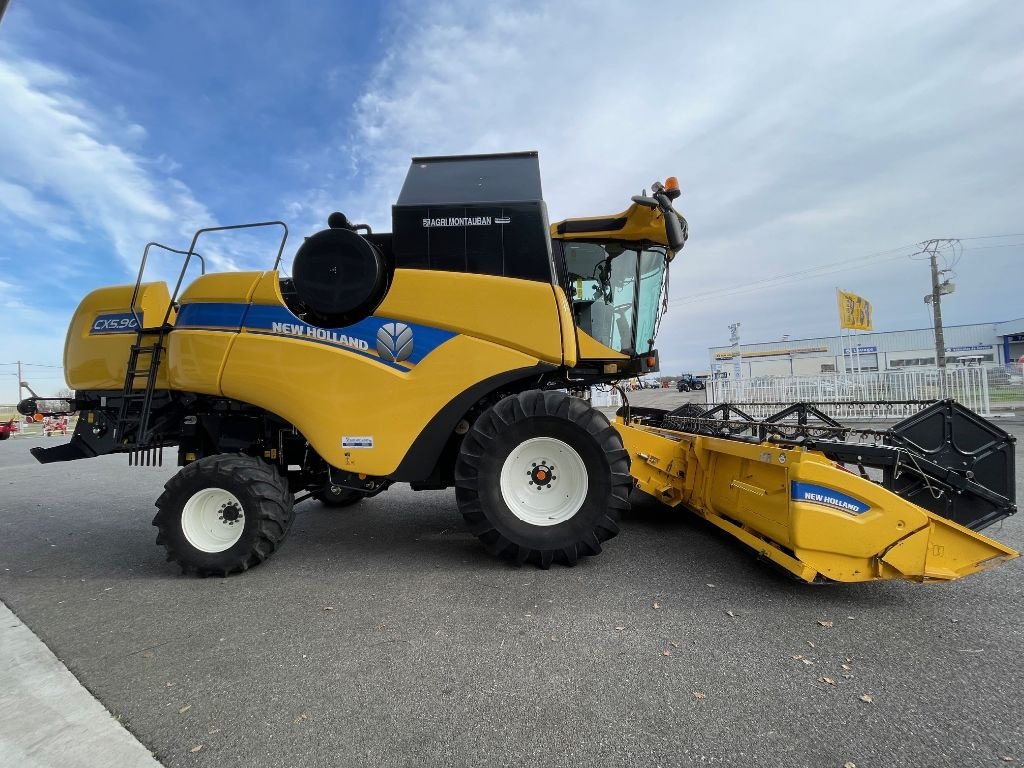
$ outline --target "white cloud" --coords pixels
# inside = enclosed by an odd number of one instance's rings
[[[0,123],[0,207],[26,223],[61,239],[79,239],[75,232],[101,232],[129,271],[136,267],[144,244],[151,239],[168,238],[171,244],[183,243],[195,228],[213,223],[213,216],[179,180],[153,173],[149,161],[107,138],[99,108],[75,97],[75,80],[59,69],[32,60],[0,58],[0,102],[4,105]],[[146,130],[127,120],[120,133],[141,141]]]
[[[60,208],[38,197],[25,187],[0,179],[0,208],[11,215],[44,231],[51,237],[58,240],[81,241],[81,235],[72,228],[63,223],[64,214]]]
[[[507,6],[501,10],[471,2],[406,5],[386,37],[391,43],[356,106],[356,127],[336,153],[356,158],[365,186],[353,190],[350,179],[329,178],[294,211],[326,210],[333,200],[351,216],[384,228],[412,155],[540,149],[545,195],[553,217],[611,214],[652,180],[678,174],[685,192],[680,205],[691,222],[691,242],[673,267],[674,296],[692,295],[791,272],[824,262],[857,263],[866,254],[933,236],[1001,231],[1017,222],[1022,156],[1018,138],[1024,85],[1011,77],[1019,66],[1017,36],[1024,14],[1012,6],[953,0],[907,7],[878,2],[845,6],[799,3],[647,7],[590,2]],[[708,345],[721,343],[727,323],[738,319],[757,338],[835,332],[833,285],[838,280],[875,298],[877,319],[888,328],[920,327],[925,314],[918,308],[928,277],[910,262],[874,262],[856,270],[793,281],[739,300],[672,305],[659,343],[666,368],[703,366]],[[989,301],[967,301],[967,290],[950,302],[953,321],[985,320],[1016,300],[1010,286],[992,285]],[[991,262],[974,274],[982,280]]]
[[[0,224],[7,228],[9,250],[4,256],[4,277],[20,277],[18,286],[6,280],[0,288],[0,313],[5,331],[0,340],[0,358],[56,364],[60,360],[66,319],[83,291],[83,283],[124,282],[136,271],[145,243],[154,239],[182,248],[195,228],[215,223],[213,216],[182,182],[158,171],[171,165],[165,157],[152,162],[115,141],[111,135],[137,143],[144,139],[146,131],[123,115],[104,115],[100,107],[78,98],[76,81],[60,69],[27,59],[0,56]],[[217,250],[207,254],[218,268],[232,268],[234,261]],[[150,277],[166,277],[174,267],[167,260],[148,273]],[[112,258],[93,262],[86,254],[111,250]],[[51,306],[66,300],[66,311],[43,311],[41,304]],[[72,245],[64,255],[54,252],[61,243]]]

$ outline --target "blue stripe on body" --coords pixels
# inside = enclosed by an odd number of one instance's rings
[[[319,329],[299,319],[285,307],[270,305],[251,305],[231,303],[196,303],[184,305],[181,309],[175,324],[176,329],[244,330],[255,333],[318,343],[369,357],[397,370],[406,371],[409,365],[416,365],[440,346],[458,334],[430,326],[373,315],[349,326],[327,329]],[[403,364],[380,359],[376,353],[376,334],[384,325],[398,322],[407,326],[413,331],[413,351]]]
[[[240,329],[248,306],[244,304],[224,303],[192,303],[183,305],[180,309],[175,324],[175,328],[188,327],[198,327],[214,329],[225,329],[236,330]]]

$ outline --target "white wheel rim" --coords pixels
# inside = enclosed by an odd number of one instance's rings
[[[221,488],[206,488],[195,493],[185,504],[182,512],[181,521],[182,530],[187,541],[198,550],[208,553],[222,552],[230,548],[241,538],[245,523],[244,509],[238,499],[231,493]]]
[[[585,464],[577,452],[563,441],[548,437],[539,437],[524,441],[509,454],[502,467],[500,477],[500,488],[504,502],[517,518],[532,525],[543,526],[556,525],[572,518],[582,505],[588,491],[588,476]]]

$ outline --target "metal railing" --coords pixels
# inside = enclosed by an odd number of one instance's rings
[[[989,415],[991,406],[989,384],[985,369],[981,367],[931,368],[853,373],[709,380],[705,400],[710,404],[727,403],[739,405],[753,417],[779,408],[783,404],[806,402],[827,406],[824,410],[832,417],[842,419],[873,418],[903,418],[917,412],[925,402],[951,398],[981,415]]]
[[[996,403],[1003,407],[1024,408],[1024,366],[1015,363],[1001,366],[990,366],[985,368],[992,403]]]

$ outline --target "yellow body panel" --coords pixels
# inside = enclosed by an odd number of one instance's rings
[[[570,240],[581,239],[585,240],[602,239],[620,240],[634,242],[648,242],[668,246],[664,217],[660,210],[639,205],[634,203],[624,212],[610,216],[579,218],[570,219],[571,222],[605,221],[625,218],[624,226],[616,229],[600,230],[589,232],[559,233],[558,228],[564,222],[557,222],[551,225],[550,232],[552,239]]]
[[[584,331],[577,328],[577,336],[579,348],[579,356],[581,360],[629,360],[628,356],[602,344]]]
[[[563,292],[550,284],[477,275],[441,274],[418,270],[397,270],[387,300],[364,325],[358,346],[331,342],[347,328],[319,338],[284,306],[277,272],[222,273],[199,277],[181,293],[178,325],[167,335],[157,388],[228,397],[262,407],[295,425],[323,458],[335,466],[375,476],[392,474],[429,421],[456,396],[491,377],[517,371],[526,376],[542,362],[557,366],[577,358],[569,306]],[[134,326],[94,333],[93,323],[130,324],[131,286],[101,289],[89,295],[75,314],[65,351],[69,383],[79,389],[120,390],[135,333]],[[415,343],[428,350],[418,359],[397,362],[379,359],[373,335],[389,321],[401,321],[416,329]],[[159,325],[170,299],[165,283],[144,284],[137,303],[147,325]],[[261,313],[285,324],[286,331],[252,320]],[[371,438],[361,447],[342,446],[344,437]]]
[[[261,271],[251,271],[247,272],[235,272],[213,273],[201,276],[192,281],[182,292],[178,300],[180,304],[207,302],[237,301],[246,302],[250,301],[252,293],[257,284],[266,273]]]
[[[577,346],[577,340],[574,334],[575,326],[571,306],[564,292],[560,286],[553,286],[553,288],[560,327],[563,362],[565,366],[570,368],[576,366],[578,361]]]
[[[899,578],[921,581],[956,579],[1018,556],[1017,552],[989,538],[936,515],[870,481],[839,468],[823,454],[802,448],[784,448],[768,443],[756,444],[625,424],[619,419],[616,425],[633,462],[631,470],[639,488],[671,506],[682,504],[805,581],[821,577],[846,582]],[[807,484],[836,491],[868,509],[855,513],[794,498],[793,483]]]
[[[70,323],[64,350],[64,367],[66,382],[71,389],[120,390],[124,383],[131,347],[136,341],[136,325],[129,312],[134,286],[126,285],[101,288],[90,292],[80,303]],[[170,299],[166,283],[142,283],[136,301],[136,311],[142,321],[143,327],[155,327],[162,323]],[[165,367],[161,366],[156,385],[165,389],[168,385]],[[145,385],[144,378],[135,382],[138,389]],[[168,322],[174,323],[173,312]],[[110,328],[100,327],[109,322]]]
[[[553,364],[561,365],[563,361],[563,343],[559,328],[559,313],[552,284],[496,276],[406,269],[396,269],[390,290],[375,314],[436,327],[496,343]]]
[[[384,476],[394,472],[412,443],[433,416],[457,394],[484,379],[507,371],[535,366],[538,359],[492,343],[467,336],[455,336],[406,373],[362,357],[306,341],[244,332],[235,339],[221,380],[224,395],[268,409],[295,425],[323,458],[334,466],[353,472]],[[344,448],[344,438],[372,438],[372,448]]]
[[[166,350],[156,388],[230,397],[263,408],[293,424],[328,463],[354,472],[380,476],[393,474],[427,423],[455,397],[488,379],[505,374],[528,376],[544,362],[550,367],[576,363],[576,346],[568,301],[560,289],[547,283],[479,275],[396,269],[390,291],[373,317],[361,322],[359,336],[348,337],[349,329],[321,332],[304,323],[284,306],[277,272],[220,273],[199,277],[181,293],[177,326],[165,338]],[[106,336],[89,335],[91,324],[104,312],[127,313],[132,289],[128,286],[95,291],[80,306],[69,334],[66,356],[70,382],[79,389],[120,390],[135,331]],[[413,327],[420,357],[401,361],[380,359],[374,337],[380,328],[393,320]],[[165,283],[144,285],[138,303],[152,324],[159,324],[169,299]],[[367,438],[357,446],[342,444],[345,438]]]
[[[166,341],[168,352],[168,376],[169,388],[180,391],[214,395],[222,395],[221,379],[228,352],[238,335],[216,330],[196,329],[182,330],[169,334]]]
[[[221,379],[228,352],[236,336],[222,331],[240,328],[240,325],[211,324],[208,328],[191,326],[187,329],[179,329],[167,337],[168,380],[171,389],[182,391],[216,395],[222,394]],[[245,304],[252,300],[253,293],[266,272],[229,272],[208,274],[197,278],[183,290],[179,302],[181,306],[204,303],[232,303]]]

